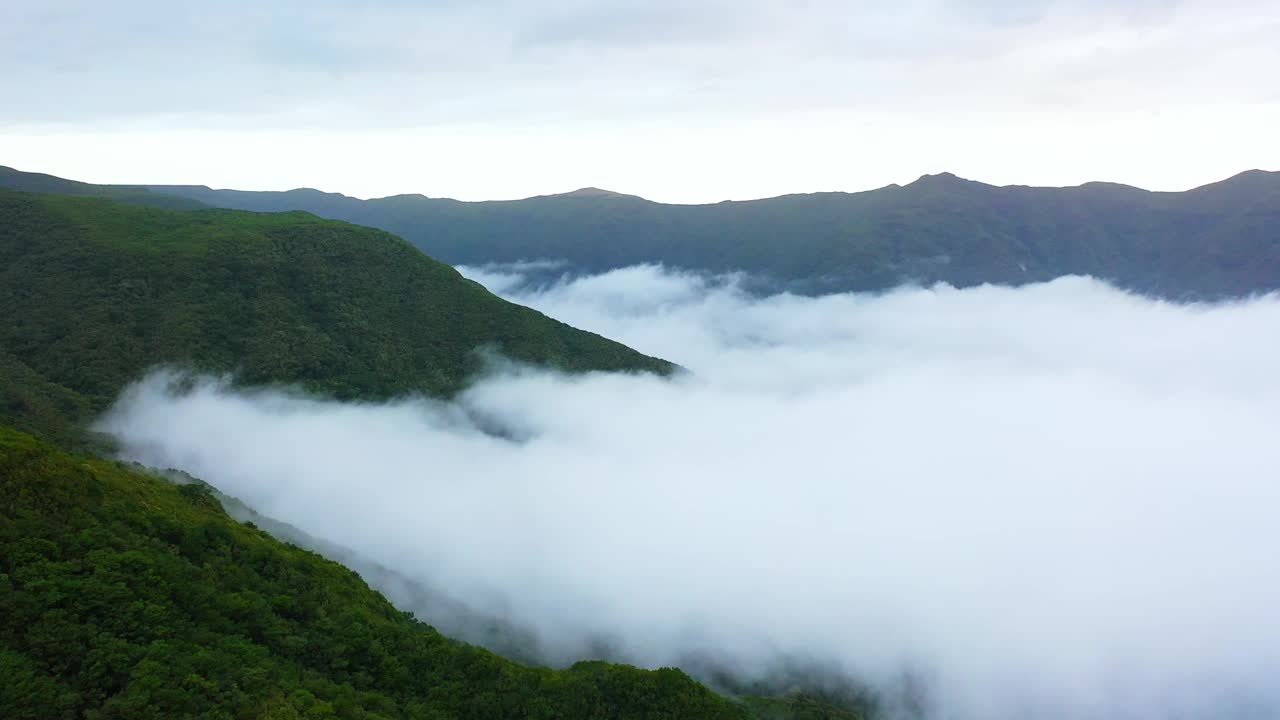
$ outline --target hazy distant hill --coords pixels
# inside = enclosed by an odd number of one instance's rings
[[[432,256],[454,264],[478,264],[540,258],[565,259],[581,271],[600,271],[643,262],[659,262],[703,271],[744,270],[801,292],[883,289],[906,281],[967,284],[1039,282],[1066,274],[1088,274],[1108,279],[1124,287],[1169,297],[1233,296],[1280,288],[1280,172],[1251,171],[1188,192],[1162,193],[1102,182],[1067,188],[997,187],[944,174],[923,177],[911,184],[858,193],[821,193],[705,205],[670,205],[593,189],[515,201],[467,202],[410,195],[364,200],[313,190],[246,192],[191,186],[152,186],[155,191],[185,196],[212,205],[257,210],[301,210],[397,232]]]
[[[128,205],[101,199],[0,190],[0,420],[62,438],[76,422],[104,409],[123,387],[156,363],[173,363],[210,372],[236,372],[244,383],[292,383],[341,398],[375,399],[412,392],[442,395],[458,390],[482,364],[477,348],[491,348],[510,358],[572,370],[670,370],[671,365],[503,300],[388,233],[301,213],[267,214],[218,209],[175,211]]]
[[[133,204],[174,209],[196,209],[210,206],[199,201],[174,194],[165,194],[151,191],[144,187],[90,184],[39,173],[24,172],[0,165],[0,188],[32,192],[44,192],[105,198]]]

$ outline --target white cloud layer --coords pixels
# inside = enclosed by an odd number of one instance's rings
[[[1128,295],[1088,278],[1069,278],[1021,288],[903,289],[882,295],[752,298],[733,283],[642,266],[529,290],[499,268],[468,272],[549,314],[680,363],[691,371],[675,379],[601,374],[573,378],[526,369],[495,372],[451,404],[411,399],[385,405],[344,405],[276,391],[238,393],[212,381],[183,396],[168,395],[164,377],[153,377],[128,392],[104,424],[122,438],[130,458],[186,470],[268,514],[538,632],[549,651],[573,654],[599,636],[610,638],[622,656],[646,664],[671,663],[709,649],[745,672],[764,670],[780,654],[826,662],[884,688],[908,669],[926,681],[934,716],[947,719],[1273,717],[1280,712],[1280,603],[1279,444],[1280,385],[1275,378],[1280,301],[1272,296],[1224,305],[1173,305]]]

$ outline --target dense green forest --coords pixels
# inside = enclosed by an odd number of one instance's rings
[[[207,372],[232,372],[245,384],[290,383],[339,398],[377,399],[414,392],[445,396],[461,388],[484,363],[479,349],[489,348],[508,358],[570,370],[625,370],[669,372],[671,365],[499,298],[391,234],[298,212],[270,214],[213,209],[179,211],[137,206],[102,199],[0,190],[0,340],[0,421],[70,442],[87,419],[105,409],[127,383],[137,380],[149,367],[164,363]]]
[[[350,570],[228,517],[206,485],[176,485],[119,462],[71,456],[29,435],[0,426],[0,716],[10,720],[48,720],[80,718],[646,718],[856,718],[807,696],[726,700],[675,669],[641,670],[624,665],[585,661],[561,670],[522,665],[447,638],[392,606]]]
[[[810,292],[881,290],[908,281],[968,286],[985,283],[1022,284],[1073,274],[1090,274],[1131,290],[1172,298],[1238,296],[1280,289],[1280,172],[1252,171],[1187,192],[1151,192],[1117,184],[1093,183],[1068,188],[997,187],[945,174],[926,176],[910,184],[857,193],[820,193],[704,205],[667,205],[628,195],[588,192],[501,202],[462,202],[411,195],[365,200],[311,190],[243,192],[192,186],[151,186],[156,191],[182,195],[211,205],[259,210],[303,210],[396,232],[432,256],[453,264],[479,264],[539,258],[564,259],[577,271],[595,272],[647,262],[705,271],[745,270],[770,288]]]

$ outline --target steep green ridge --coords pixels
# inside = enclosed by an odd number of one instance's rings
[[[1066,274],[1088,274],[1112,280],[1122,287],[1169,297],[1235,296],[1280,288],[1280,173],[1252,171],[1188,192],[1152,192],[1115,184],[1094,183],[1068,188],[996,187],[944,174],[923,177],[914,183],[858,193],[821,193],[706,205],[666,205],[627,195],[588,192],[497,202],[464,202],[410,195],[364,200],[312,190],[245,192],[194,186],[152,186],[153,190],[184,196],[217,206],[259,210],[301,210],[393,231],[435,257],[454,264],[479,264],[541,258],[565,259],[578,270],[595,272],[647,262],[707,271],[744,270],[780,286],[804,292],[878,290],[909,281],[967,286],[986,282],[1016,284],[1047,280]]]
[[[646,671],[627,666],[583,661],[564,671],[522,666],[480,649],[454,642],[396,609],[345,568],[230,519],[202,485],[177,486],[114,462],[70,456],[33,437],[0,426],[0,717],[16,720],[201,717],[216,718],[743,718],[747,710],[715,695],[676,669]]]
[[[133,204],[173,209],[195,209],[211,207],[200,201],[176,195],[154,192],[145,187],[133,186],[98,185],[69,180],[46,174],[25,172],[0,165],[0,187],[29,192],[44,192],[83,196],[99,197]]]
[[[490,348],[512,359],[569,370],[627,370],[669,372],[671,365],[503,300],[390,234],[300,213],[266,214],[214,209],[178,212],[88,198],[0,191],[0,336],[0,420],[62,440],[74,435],[77,424],[106,407],[124,386],[155,364],[168,363],[208,372],[234,372],[244,384],[290,383],[340,398],[377,399],[410,392],[445,395],[460,389],[484,364],[478,348]]]

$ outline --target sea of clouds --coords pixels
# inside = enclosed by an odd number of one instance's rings
[[[269,515],[534,634],[542,657],[558,662],[596,652],[650,666],[709,656],[747,677],[770,672],[780,657],[810,661],[868,683],[892,705],[905,679],[929,716],[939,718],[1260,718],[1280,715],[1280,438],[1280,299],[1270,296],[1223,304],[1179,305],[1131,295],[1079,276],[1023,287],[907,287],[881,294],[753,297],[734,276],[706,277],[642,265],[599,275],[530,283],[526,267],[464,269],[496,292],[685,368],[672,379],[630,374],[566,375],[500,364],[452,403],[414,398],[378,405],[337,403],[283,389],[240,391],[213,377],[174,393],[171,375],[157,372],[129,390],[103,422],[133,460],[189,472]]]

